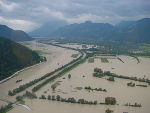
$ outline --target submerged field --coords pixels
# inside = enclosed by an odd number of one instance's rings
[[[110,71],[114,73],[128,76],[141,77],[145,77],[150,78],[150,73],[149,69],[150,63],[150,59],[142,58],[140,58],[141,63],[137,64],[137,60],[132,57],[126,56],[120,56],[118,57],[124,61],[124,63],[117,59],[106,59],[110,62],[103,62],[98,58],[94,59],[94,62],[88,62],[88,59],[85,63],[81,64],[77,67],[64,75],[53,82],[48,84],[38,91],[36,93],[39,98],[42,95],[48,96],[49,95],[59,95],[63,98],[66,98],[73,97],[77,100],[82,98],[86,100],[91,101],[97,100],[99,104],[99,102],[103,102],[105,101],[105,97],[115,97],[118,105],[85,105],[77,104],[65,103],[48,100],[26,100],[27,104],[32,107],[32,111],[22,110],[22,108],[15,107],[10,113],[20,113],[18,112],[27,113],[39,113],[43,111],[47,112],[49,110],[54,112],[52,113],[62,113],[71,112],[75,113],[76,112],[89,113],[93,112],[97,113],[101,112],[104,113],[107,108],[108,108],[112,110],[116,113],[121,113],[125,112],[134,113],[149,113],[149,108],[150,102],[148,101],[150,97],[149,95],[150,91],[150,87],[131,87],[127,86],[127,83],[131,82],[131,81],[137,84],[147,85],[146,83],[134,82],[136,81],[122,79],[118,78],[115,78],[115,82],[108,81],[107,78],[109,77],[97,78],[96,78],[92,76],[94,68],[97,67],[102,69],[106,71]],[[108,92],[94,91],[90,91],[83,89],[88,86],[89,86],[93,88],[100,88],[108,90],[106,91]],[[139,108],[124,106],[124,104],[129,103],[134,104],[135,102],[139,103],[143,106]],[[54,91],[52,90],[51,86],[58,83],[59,83]],[[71,74],[71,78],[69,79],[67,74]]]
[[[8,113],[42,113],[40,112],[47,113],[51,112],[54,113],[71,113],[69,112],[76,113],[76,112],[83,113],[105,113],[105,110],[109,108],[115,112],[113,113],[121,113],[125,112],[132,113],[149,113],[150,109],[149,110],[150,100],[149,102],[150,96],[150,86],[146,83],[119,78],[115,78],[114,77],[115,81],[109,81],[107,76],[99,78],[94,76],[93,78],[94,68],[100,68],[104,71],[109,71],[119,75],[123,75],[131,77],[146,78],[150,79],[150,69],[149,71],[150,63],[150,58],[139,58],[140,63],[138,63],[137,59],[133,57],[120,55],[116,57],[100,56],[96,58],[92,57],[86,60],[86,62],[80,64],[66,72],[64,75],[58,78],[52,82],[50,82],[36,92],[34,93],[40,98],[42,94],[47,98],[48,95],[55,96],[59,95],[62,98],[68,98],[72,97],[76,99],[76,100],[80,99],[84,99],[88,101],[97,101],[97,103],[105,103],[105,97],[115,97],[117,101],[117,105],[101,105],[103,104],[92,105],[73,103],[59,102],[46,99],[25,99],[25,104],[29,106],[32,110],[28,110],[18,105],[14,105],[14,108]],[[38,50],[45,50],[45,52],[50,54],[43,54],[48,58],[49,58],[47,63],[43,66],[35,67],[31,70],[27,70],[19,74],[18,78],[22,78],[24,83],[37,77],[41,76],[54,69],[72,60],[78,54],[78,52],[48,45],[42,44],[43,48],[38,48]],[[11,99],[11,97],[7,96],[7,91],[16,87],[17,85],[15,82],[16,78],[14,78],[3,84],[0,84],[0,88],[7,88],[1,92],[0,91],[1,98],[6,99]],[[134,107],[124,106],[127,102],[132,104],[137,103],[142,105],[142,107]],[[138,85],[145,85],[148,87],[138,87],[140,86],[132,87],[126,85],[129,83],[132,82]],[[107,91],[88,90],[84,88],[89,86],[94,89],[95,88],[100,88]],[[37,50],[37,45],[34,46],[28,43],[28,47],[31,47]],[[26,90],[32,90],[30,88]],[[23,83],[18,83],[18,85],[21,84]],[[45,48],[49,47],[49,49]],[[52,49],[54,49],[52,53]],[[24,75],[28,75],[27,77]],[[53,55],[53,57],[50,56]]]

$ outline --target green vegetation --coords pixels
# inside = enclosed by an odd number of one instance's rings
[[[5,106],[1,106],[0,109],[0,113],[6,113],[13,108],[12,103],[9,103],[9,104]]]
[[[114,97],[106,97],[105,100],[105,104],[108,105],[115,105],[117,101],[116,100]]]
[[[23,96],[17,96],[16,99],[18,101],[22,101],[23,100]]]
[[[146,85],[137,85],[135,86],[145,87],[149,87]]]
[[[77,100],[73,97],[65,99],[67,98],[63,98],[58,95],[56,96],[54,95],[50,96],[52,95],[48,95],[47,99],[45,95],[40,95],[42,96],[38,98],[41,99],[46,99],[54,101],[66,102],[67,103],[72,103],[85,104],[93,105],[97,105],[99,103],[96,101],[88,101],[84,99],[79,99]]]
[[[150,56],[135,56],[137,57],[148,58],[150,58]]]
[[[1,54],[0,55],[0,80],[2,80],[10,76],[17,71],[26,67],[33,65],[37,63],[39,63],[43,60],[41,58],[36,52],[32,51],[26,47],[25,47],[20,44],[7,39],[1,38],[0,39],[0,53],[3,53]]]
[[[113,110],[108,109],[104,111],[106,112],[104,113],[113,113]]]
[[[52,90],[55,91],[56,88],[58,88],[56,87],[60,85],[59,81],[51,85]]]
[[[101,58],[101,62],[106,63],[108,63],[109,62],[107,58]]]
[[[68,79],[71,79],[71,74],[68,74]]]
[[[150,44],[143,44],[139,46],[139,50],[140,49],[146,52],[150,52]]]
[[[86,54],[86,58],[85,56],[83,60],[82,58],[84,54],[81,50],[80,52],[82,55],[76,59],[73,60],[67,64],[66,64],[63,66],[57,69],[56,69],[54,73],[57,71],[61,70],[63,71],[61,71],[56,75],[46,80],[40,84],[36,86],[31,90],[34,92],[35,92],[48,83],[53,81],[54,80],[58,77],[60,77],[67,73],[68,72],[76,67],[80,64],[84,63],[86,60],[88,56]],[[73,48],[65,47],[59,45],[51,44],[51,45],[64,48],[70,49],[74,50],[79,51],[79,50]],[[70,66],[68,65],[73,64]]]
[[[16,80],[16,83],[23,81],[22,80],[21,78],[20,80]]]
[[[96,77],[100,77],[98,78],[103,77],[104,77],[103,71],[102,70],[98,68],[94,68],[94,71],[93,76]]]
[[[118,75],[110,72],[111,71],[107,71],[103,72],[102,69],[98,68],[94,68],[94,71],[93,76],[96,77],[100,77],[109,76],[118,78],[131,80],[136,81],[148,83],[150,86],[150,80],[145,78],[144,78],[130,77],[122,75]]]
[[[88,58],[88,63],[94,63],[94,58],[92,57],[93,58]]]
[[[22,96],[25,97],[32,99],[36,99],[37,98],[36,94],[35,94],[32,92],[26,91],[26,93]]]
[[[131,83],[127,83],[127,86],[134,87],[135,87],[135,83],[129,82]]]
[[[142,87],[147,87],[147,85],[143,85],[139,84],[135,85],[137,84],[131,82],[127,83],[127,86],[133,87],[137,86]]]
[[[128,103],[126,103],[125,106],[136,107],[142,107],[142,105],[137,103],[132,104]]]
[[[66,64],[59,68],[54,70],[54,71],[51,72],[46,74],[43,76],[37,79],[31,81],[25,84],[21,85],[17,88],[12,90],[9,90],[8,93],[9,96],[13,96],[17,94],[18,93],[22,92],[23,91],[29,87],[39,82],[40,81],[45,79],[46,78],[51,76],[58,71],[62,70],[62,71],[60,72],[56,75],[46,80],[42,83],[34,87],[32,90],[34,92],[38,90],[46,84],[52,81],[58,77],[59,77],[65,74],[71,70],[76,67],[80,64],[85,62],[87,57],[88,57],[87,55],[84,59],[80,59],[83,57],[83,52],[79,50],[73,48],[65,47],[57,45],[55,45],[51,44],[51,45],[65,48],[75,50],[81,52],[81,56],[76,59],[73,60],[67,64]],[[70,66],[69,66],[70,64],[74,64]],[[61,69],[65,69],[63,70]],[[67,67],[68,66],[70,67]]]
[[[97,91],[101,91],[106,92],[108,91],[106,89],[98,88],[92,88],[90,86],[83,88],[89,91],[95,91],[93,90]]]
[[[23,100],[22,100],[18,103],[21,104],[25,105],[25,101]]]
[[[106,79],[109,81],[113,81],[114,83],[114,80],[115,82],[114,77],[110,77]]]
[[[50,54],[47,52],[45,52],[41,50],[34,50],[34,52],[35,52],[39,55],[41,55],[39,56],[46,54]]]

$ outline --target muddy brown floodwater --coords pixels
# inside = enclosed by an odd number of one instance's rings
[[[94,70],[95,67],[101,68],[105,71],[110,71],[119,75],[124,75],[129,76],[150,78],[150,59],[148,58],[140,58],[140,62],[138,65],[136,59],[132,57],[119,55],[121,56],[117,56],[122,59],[125,63],[123,63],[116,58],[114,59],[108,59],[109,63],[102,63],[100,59],[101,58],[96,58],[93,63],[88,63],[87,61],[64,75],[64,76],[58,78],[53,82],[49,83],[36,92],[36,96],[41,96],[43,93],[45,96],[50,95],[59,95],[64,98],[74,97],[76,100],[82,98],[86,100],[91,101],[97,100],[99,102],[104,102],[106,96],[107,97],[115,97],[118,105],[111,106],[109,105],[86,105],[67,103],[58,102],[49,100],[45,100],[35,99],[36,100],[25,99],[26,104],[32,109],[29,111],[25,109],[20,106],[15,105],[14,108],[8,113],[78,113],[105,113],[105,110],[108,108],[114,111],[114,113],[121,113],[125,112],[132,113],[150,113],[150,88],[149,84],[132,81],[132,82],[136,83],[137,84],[148,85],[148,87],[130,87],[126,84],[132,80],[127,80],[123,79],[115,78],[115,82],[111,82],[105,79],[108,77],[99,78],[93,77],[92,74]],[[100,88],[108,90],[106,91],[108,92],[96,91],[91,91],[89,92],[83,88],[87,86],[91,86],[93,88]],[[136,102],[141,104],[143,106],[139,108],[137,108],[124,106],[124,104],[128,103],[129,101],[132,105]],[[52,91],[51,86],[52,84],[59,82],[59,84],[56,88],[55,91]],[[60,53],[66,51],[68,51],[64,49],[62,49]],[[71,74],[71,78],[69,79],[67,74]],[[54,62],[58,62],[57,56],[54,61]],[[70,50],[70,54],[74,53],[76,52],[74,52]],[[29,74],[29,72],[24,72],[24,74]],[[64,59],[72,58],[70,58],[70,55],[67,56],[69,57]],[[30,74],[34,73],[31,70]],[[10,88],[11,87],[8,83],[7,86],[8,84]],[[39,67],[38,70],[40,71]],[[33,77],[34,79],[34,76],[30,76]],[[39,75],[40,76],[41,72]]]

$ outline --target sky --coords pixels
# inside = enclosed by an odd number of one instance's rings
[[[121,21],[133,20],[137,20],[143,18],[149,18],[150,16],[150,0],[0,0],[0,24],[4,24],[14,29],[22,30],[27,31],[32,31],[32,30],[37,28],[43,24],[49,22],[47,21],[51,21],[58,20],[65,21],[70,24],[71,23],[81,23],[89,20],[93,22],[106,23],[110,23],[114,25],[120,22]]]

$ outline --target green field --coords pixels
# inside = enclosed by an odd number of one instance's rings
[[[150,58],[150,56],[135,56],[137,57],[148,58]]]
[[[42,50],[33,50],[40,55],[46,54],[50,54],[49,53],[41,51]]]
[[[139,50],[140,49],[146,52],[150,52],[150,44],[143,44],[139,46]]]
[[[101,62],[106,63],[108,63],[109,62],[107,58],[101,58]]]
[[[94,63],[94,58],[88,58],[88,63]]]
[[[22,100],[18,103],[21,104],[25,105],[25,101],[23,100]]]

